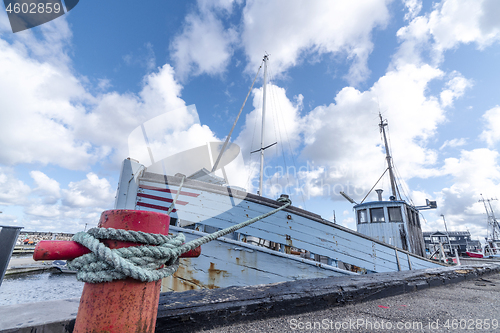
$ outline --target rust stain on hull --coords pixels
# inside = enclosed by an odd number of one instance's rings
[[[224,270],[217,269],[215,264],[211,262],[208,271],[208,283],[204,283],[199,280],[194,278],[193,270],[190,269],[191,265],[190,259],[186,258],[181,260],[178,270],[171,276],[162,279],[162,291],[184,291],[196,289],[215,289],[220,288],[223,278],[228,277],[229,273]],[[237,263],[240,258],[236,258]]]

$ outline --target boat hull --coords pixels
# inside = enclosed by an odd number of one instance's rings
[[[356,273],[348,271],[309,259],[302,258],[297,255],[293,255],[271,250],[267,250],[257,246],[240,242],[225,238],[221,238],[202,246],[202,254],[197,258],[180,258],[179,268],[174,275],[163,279],[162,284],[162,291],[182,291],[196,289],[214,289],[229,286],[243,286],[274,283],[278,282],[298,280],[308,278],[317,278],[335,276],[357,275]],[[175,234],[181,231],[186,237],[187,242],[206,235],[206,233],[171,226],[170,230]]]
[[[475,252],[471,252],[467,251],[466,253],[469,257],[474,258],[483,258],[483,254],[481,253]]]
[[[215,241],[202,246],[201,258],[181,259],[178,273],[164,281],[164,290],[180,290],[262,284],[320,277],[396,271],[440,267],[439,264],[325,220],[320,216],[296,207],[291,206],[266,218]],[[282,205],[276,201],[218,185],[185,179],[181,188],[182,177],[173,177],[144,172],[144,167],[129,160],[125,160],[120,180],[115,209],[134,209],[166,212],[174,197],[179,193],[175,208],[171,214],[171,232],[184,232],[188,240],[222,229],[261,215]]]

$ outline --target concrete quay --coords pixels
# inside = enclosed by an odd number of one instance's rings
[[[57,271],[57,269],[51,266],[53,261],[36,261],[31,257],[22,257],[12,256],[9,262],[5,275],[6,276],[17,274],[30,273],[37,273],[45,271]]]
[[[390,330],[402,332],[439,332],[460,330],[462,324],[466,330],[500,331],[500,265],[484,264],[392,273],[383,273],[351,277],[338,277],[304,280],[246,287],[233,287],[210,290],[195,290],[178,293],[170,292],[161,294],[156,327],[156,332],[320,332],[324,331],[367,332]],[[42,332],[46,333],[71,332],[78,308],[78,299],[66,300],[0,307],[0,332]]]

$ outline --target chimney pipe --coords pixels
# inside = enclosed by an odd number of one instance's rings
[[[376,189],[378,190],[374,190],[377,192],[378,196],[378,201],[382,201],[382,194],[383,190],[381,189]]]

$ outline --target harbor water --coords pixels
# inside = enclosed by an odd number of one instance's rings
[[[29,303],[70,298],[80,298],[83,289],[84,283],[77,280],[75,274],[67,274],[51,272],[38,273],[6,275],[0,287],[0,306]]]

